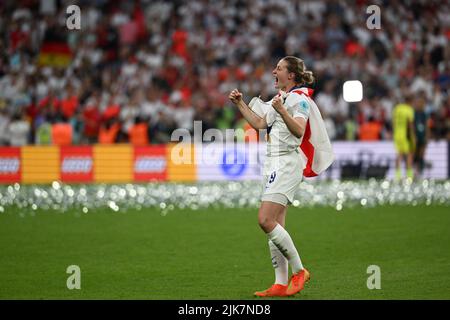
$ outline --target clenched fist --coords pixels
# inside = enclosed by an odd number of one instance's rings
[[[283,98],[280,96],[276,96],[272,101],[272,106],[279,114],[282,111],[283,107]]]
[[[234,104],[238,104],[242,99],[242,93],[240,93],[237,89],[233,89],[235,90],[232,90],[229,96],[229,98]]]

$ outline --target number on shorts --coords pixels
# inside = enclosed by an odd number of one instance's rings
[[[274,171],[270,176],[269,181],[269,185],[271,183],[275,180],[276,176],[276,171]]]

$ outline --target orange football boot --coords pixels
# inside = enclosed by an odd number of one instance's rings
[[[277,297],[282,297],[286,296],[286,291],[288,287],[288,285],[274,284],[272,286],[264,291],[259,292],[255,292],[254,295],[260,297],[274,297],[279,296]]]
[[[304,289],[304,285],[306,282],[310,280],[310,273],[305,269],[303,269],[297,273],[292,275],[290,280],[289,285],[286,291],[286,296],[291,296],[296,294],[302,290]]]

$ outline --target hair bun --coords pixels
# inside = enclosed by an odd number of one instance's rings
[[[312,71],[306,70],[303,73],[303,82],[307,84],[311,84],[314,83],[315,79],[315,78]]]

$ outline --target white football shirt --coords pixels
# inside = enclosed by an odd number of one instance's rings
[[[302,138],[297,138],[291,133],[278,112],[271,107],[266,115],[266,121],[268,125],[267,132],[268,132],[267,151],[267,156],[278,156],[295,150],[300,145]],[[295,118],[297,117],[301,117],[308,121],[310,110],[310,104],[305,96],[295,93],[288,93],[283,105],[291,116]],[[270,102],[271,105],[273,98]]]

